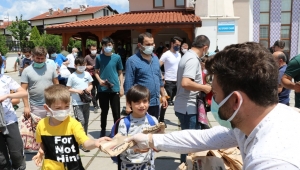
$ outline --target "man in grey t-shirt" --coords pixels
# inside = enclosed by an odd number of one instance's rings
[[[203,85],[201,68],[200,61],[200,57],[204,56],[207,52],[210,44],[208,37],[204,35],[197,36],[192,44],[192,48],[184,54],[180,61],[178,66],[177,77],[177,94],[175,99],[174,106],[175,113],[179,120],[181,124],[181,130],[188,129],[200,129],[200,125],[197,121],[196,96],[199,91],[202,91],[208,94],[211,90],[211,86],[207,85]],[[186,155],[181,155],[181,162],[185,162],[186,158]]]
[[[28,88],[29,96],[29,101],[28,103],[28,98],[23,98],[24,108],[24,114],[25,118],[30,116],[30,112],[34,114],[39,117],[43,118],[46,117],[47,112],[46,111],[43,107],[44,103],[44,89],[54,84],[58,84],[57,73],[53,66],[45,63],[47,51],[44,47],[35,47],[32,53],[33,55],[33,64],[32,64],[23,70],[21,78],[21,85],[26,91]],[[30,102],[30,107],[29,105]]]

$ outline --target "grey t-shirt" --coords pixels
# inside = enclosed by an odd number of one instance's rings
[[[35,68],[34,69],[33,64],[32,64],[23,70],[21,77],[21,83],[25,83],[28,84],[29,100],[30,105],[33,106],[41,106],[45,103],[44,98],[44,89],[52,85],[53,85],[53,79],[58,77],[57,73],[53,66],[49,64],[45,63],[44,67],[40,68],[41,69]]]
[[[179,63],[177,74],[177,91],[175,100],[174,104],[174,108],[175,112],[178,112],[184,114],[196,114],[196,96],[198,92],[199,91],[192,91],[184,89],[181,85],[182,78],[184,77],[192,79],[195,83],[203,84],[201,68],[200,62],[198,58],[198,55],[191,49],[185,53],[181,59]]]
[[[120,133],[124,136],[131,136],[135,134],[142,133],[144,127],[150,127],[150,125],[146,116],[145,116],[141,118],[135,118],[130,115],[130,127],[127,135],[127,130],[126,126],[124,122],[124,119],[120,120],[118,129],[118,133]],[[151,157],[153,157],[153,151],[150,149],[148,152],[144,153],[135,153],[133,149],[129,149],[122,153],[121,152],[120,158],[122,161],[122,162],[131,164],[134,163],[143,163],[151,161]],[[157,125],[158,122],[156,118],[152,116],[152,118]]]

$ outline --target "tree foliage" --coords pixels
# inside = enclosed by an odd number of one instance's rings
[[[41,36],[39,32],[39,31],[36,26],[34,26],[31,31],[30,38],[30,39],[34,44],[35,46],[39,45],[40,42],[39,42],[41,38]]]
[[[11,25],[10,26],[9,25],[7,29],[12,32],[12,36],[16,39],[21,41],[22,40],[26,40],[26,36],[28,36],[30,32],[30,27],[28,23],[28,21],[22,19],[22,14],[19,19],[16,15],[16,21],[13,21]]]
[[[8,48],[6,45],[6,37],[4,35],[0,35],[0,51],[3,56],[5,56],[9,49]]]
[[[42,35],[39,41],[39,42],[38,46],[42,46],[47,48],[51,46],[55,47],[57,50],[57,52],[60,52],[60,49],[62,44],[62,40],[61,36],[49,34],[47,34],[46,33]]]

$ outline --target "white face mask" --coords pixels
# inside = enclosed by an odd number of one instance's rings
[[[154,47],[155,46],[143,46],[144,50],[142,51],[147,55],[148,55],[152,54]]]
[[[93,55],[95,55],[97,52],[97,50],[92,50],[91,53]]]
[[[86,66],[77,66],[77,70],[80,72],[84,72],[86,70]]]
[[[77,54],[75,51],[73,54],[76,58]]]
[[[59,121],[64,121],[69,115],[70,109],[62,110],[57,110],[55,111],[48,107],[48,108],[52,113],[51,117],[52,117]]]
[[[183,54],[184,52],[184,54],[189,50],[187,49],[182,49],[183,50],[181,50]]]

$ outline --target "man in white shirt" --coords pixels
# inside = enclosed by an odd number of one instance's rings
[[[72,51],[72,53],[67,55],[67,60],[68,58],[69,63],[67,67],[70,72],[72,73],[76,71],[75,64],[74,66],[75,58],[76,58],[78,53],[78,49],[77,48],[73,48]]]
[[[288,170],[300,169],[300,136],[299,138],[300,130],[299,126],[300,118],[300,114],[288,106],[278,103],[277,89],[278,85],[278,67],[270,52],[258,43],[250,42],[240,44],[235,44],[228,46],[222,51],[218,53],[210,60],[206,62],[206,68],[214,77],[212,84],[213,94],[211,110],[215,118],[222,126],[217,126],[211,129],[198,131],[192,130],[179,131],[168,134],[160,134],[152,135],[138,134],[128,139],[137,142],[136,147],[143,149],[151,147],[160,150],[181,153],[189,153],[206,150],[227,148],[239,146],[243,160],[243,170],[250,170],[271,169]]]
[[[181,56],[180,52],[179,52],[182,40],[179,36],[174,36],[170,41],[171,45],[170,50],[169,50],[162,54],[161,58],[160,59],[160,66],[164,65],[164,72],[165,70],[164,76],[165,84],[164,82],[164,87],[167,93],[170,98],[168,99],[168,103],[169,107],[174,105],[173,100],[176,94],[177,89],[176,85],[177,81],[177,75],[178,65],[181,58]],[[164,117],[166,110],[166,108],[161,107],[160,117],[159,118],[159,122],[164,122]]]

